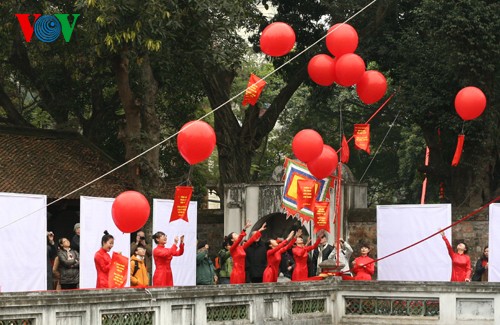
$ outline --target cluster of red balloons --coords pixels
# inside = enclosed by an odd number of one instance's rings
[[[338,156],[335,150],[331,147],[325,144],[320,134],[314,130],[310,129],[303,129],[294,136],[292,143],[292,149],[296,157],[303,162],[306,163],[308,168],[312,175],[318,179],[322,179],[330,176],[337,167],[338,163]]]
[[[456,111],[461,118],[465,121],[474,119],[480,116],[483,112],[486,106],[486,102],[487,102],[485,94],[477,87],[470,86],[462,89],[458,92],[455,98],[455,107]]]
[[[359,97],[365,104],[372,104],[380,100],[384,95],[387,89],[387,82],[385,77],[378,71],[366,71],[366,66],[364,60],[358,55],[354,53],[358,45],[358,35],[355,29],[351,26],[347,24],[336,24],[329,29],[326,38],[326,45],[329,51],[333,56],[325,54],[319,54],[315,56],[309,61],[308,68],[308,72],[311,79],[316,83],[322,86],[330,86],[335,83],[345,87],[356,85],[356,90]]]

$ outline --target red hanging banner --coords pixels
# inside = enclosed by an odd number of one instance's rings
[[[328,232],[330,232],[329,213],[329,202],[315,202],[314,205],[314,231],[316,234],[319,230],[323,229]]]
[[[308,209],[313,210],[316,194],[316,190],[317,184],[314,180],[308,179],[297,180],[297,209],[300,211],[303,207],[307,207]]]
[[[340,161],[343,163],[348,163],[350,155],[349,147],[345,135],[342,136],[341,150],[341,154]]]
[[[175,196],[174,199],[174,203],[170,219],[170,222],[180,219],[189,222],[187,213],[190,201],[192,195],[193,187],[189,186],[176,186]]]
[[[248,105],[246,104],[255,105],[259,98],[262,91],[266,84],[266,81],[253,74],[251,74],[247,85],[247,89],[244,96],[242,103],[243,106]]]
[[[354,127],[354,134],[353,134],[355,141],[355,148],[359,150],[363,150],[370,154],[370,125],[368,124],[355,124]]]
[[[458,166],[461,156],[463,149],[464,140],[465,136],[464,134],[460,134],[459,136],[458,134],[458,139],[456,148],[452,162],[452,164],[450,164],[454,167]]]
[[[109,288],[123,288],[127,280],[128,268],[128,262],[129,262],[128,258],[118,253],[113,252],[111,262],[108,279]]]

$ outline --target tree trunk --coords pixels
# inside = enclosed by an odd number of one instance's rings
[[[274,99],[271,105],[262,116],[259,116],[259,105],[246,108],[244,120],[240,124],[233,112],[230,103],[226,104],[215,112],[215,128],[219,158],[219,169],[221,181],[221,185],[229,183],[247,183],[251,181],[250,170],[253,156],[262,143],[263,139],[272,131],[281,113],[291,97],[307,76],[307,68],[303,67],[289,82]],[[204,83],[205,87],[212,109],[229,100],[231,85],[235,74],[231,71],[220,69],[214,73],[206,73]]]
[[[125,124],[120,128],[119,137],[123,142],[125,147],[125,160],[129,160],[135,157],[159,142],[160,136],[160,125],[155,109],[155,102],[157,91],[157,83],[153,75],[148,56],[144,57],[140,66],[140,80],[142,88],[142,97],[137,96],[132,89],[129,72],[129,66],[128,51],[123,51],[120,55],[115,58],[114,70],[116,75],[119,96],[125,112]],[[145,193],[148,196],[155,196],[160,195],[164,191],[161,187],[159,172],[159,148],[157,147],[139,158],[132,161],[126,167],[131,181],[133,182],[135,190]]]

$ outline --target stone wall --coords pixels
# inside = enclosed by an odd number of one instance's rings
[[[500,283],[463,283],[366,281],[340,281],[334,277],[321,281],[188,287],[124,289],[48,291],[15,293],[0,293],[0,324],[62,324],[66,325],[151,324],[201,325],[208,324],[225,324],[244,325],[248,324],[303,325],[334,324],[338,325],[371,324],[437,324],[444,325],[487,324],[500,324],[500,314],[494,311],[500,309]]]
[[[223,210],[219,209],[209,209],[205,210],[198,210],[197,227],[197,236],[199,240],[206,241],[209,245],[209,255],[213,257],[215,256],[221,247],[225,236],[224,231],[224,219]]]

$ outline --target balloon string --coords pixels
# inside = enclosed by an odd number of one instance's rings
[[[51,202],[44,206],[8,223],[1,226],[0,230],[5,228],[38,212],[72,195],[102,179],[118,170],[151,151],[162,145],[176,136],[181,132],[181,129],[163,140],[121,164],[104,174]],[[266,76],[260,79],[263,81],[303,54],[339,28],[360,14],[376,2],[378,0],[373,0],[364,7],[351,16],[342,23],[339,24],[325,35],[307,47],[289,60],[285,62],[280,66],[266,75]],[[221,108],[230,103],[260,82],[260,81],[249,86],[207,113],[196,120],[198,121],[203,120],[207,117],[213,114]],[[184,130],[192,126],[193,122],[181,128]]]
[[[365,264],[366,265],[372,264],[390,257],[404,251],[421,243],[427,240],[444,231],[453,227],[460,223],[469,219],[478,213],[485,209],[492,204],[500,200],[500,196],[497,197],[481,207],[473,211],[467,215],[448,226],[412,244],[405,247],[394,252]],[[354,270],[351,269],[342,273],[346,273]]]
[[[462,126],[461,134],[464,134],[465,122],[466,121],[463,121]]]

